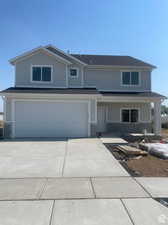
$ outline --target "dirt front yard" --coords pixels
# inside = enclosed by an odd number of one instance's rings
[[[163,160],[150,155],[146,156],[145,156],[138,159],[131,159],[125,162],[126,165],[131,171],[134,175],[135,176],[155,177],[168,177],[168,160]]]
[[[130,157],[126,156],[123,152],[120,151],[115,147],[109,144],[105,144],[108,149],[113,155],[127,171],[131,176],[140,177],[168,177],[168,160],[164,160],[148,154],[147,156]]]

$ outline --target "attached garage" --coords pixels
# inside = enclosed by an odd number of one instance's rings
[[[30,100],[15,100],[13,110],[13,117],[14,121],[13,134],[14,137],[85,137],[90,136],[90,126],[89,122],[90,118],[89,102],[85,101],[73,101],[69,100],[65,101],[59,100],[60,101]]]

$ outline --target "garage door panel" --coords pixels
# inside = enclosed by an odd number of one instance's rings
[[[88,136],[88,103],[68,102],[58,102],[30,101],[25,102],[23,101],[19,101],[15,103],[15,136],[18,137],[84,137]]]

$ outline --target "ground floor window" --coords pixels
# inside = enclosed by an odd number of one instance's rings
[[[122,122],[126,122],[133,123],[138,122],[139,118],[139,110],[137,109],[122,109],[121,112],[121,120]]]

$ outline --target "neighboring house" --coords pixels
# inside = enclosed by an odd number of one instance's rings
[[[145,129],[151,132],[152,127],[151,118],[151,103],[154,103],[154,130],[155,134],[160,134],[161,130],[161,118],[160,114],[161,106],[161,102],[165,97],[151,91],[151,73],[155,66],[129,56],[91,55],[68,54],[60,50],[53,46],[49,45],[44,47],[39,47],[31,51],[10,60],[10,63],[15,66],[15,86],[0,92],[4,100],[4,133],[6,137],[82,137],[95,136],[97,132],[113,132],[118,133],[141,132]]]

